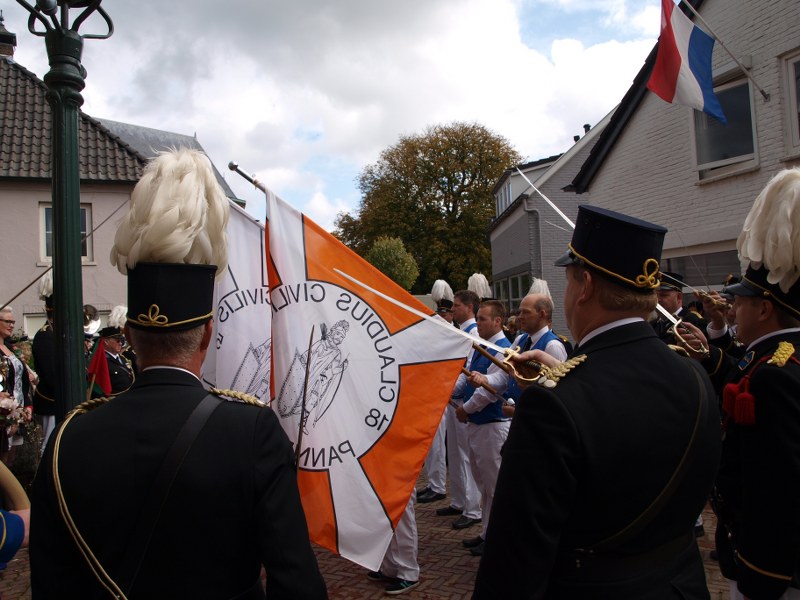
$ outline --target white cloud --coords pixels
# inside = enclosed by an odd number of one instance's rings
[[[596,123],[620,100],[656,39],[660,8],[655,0],[410,0],[400,4],[357,0],[253,3],[247,0],[175,2],[139,0],[121,3],[103,2],[115,24],[115,35],[108,40],[86,40],[83,61],[88,73],[84,110],[91,115],[197,136],[237,194],[247,199],[254,214],[263,211],[263,199],[241,177],[226,170],[228,161],[233,159],[323,226],[330,227],[337,211],[355,208],[358,198],[353,177],[401,135],[421,132],[426,126],[455,120],[476,121],[509,139],[525,156],[538,158],[566,150],[584,123]],[[546,51],[533,49],[521,40],[520,21],[536,23],[537,10],[565,22],[564,32],[576,24],[590,25],[594,37],[589,41],[558,35]],[[5,10],[6,27],[18,35],[17,61],[42,76],[47,69],[43,41],[28,34],[23,9],[17,6]]]

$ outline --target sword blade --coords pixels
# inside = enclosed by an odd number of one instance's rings
[[[677,326],[680,322],[676,318],[659,304],[657,302],[656,308],[661,315],[665,318],[672,323],[673,326]]]
[[[334,267],[334,271],[361,287],[397,306],[442,328],[452,334],[456,334],[466,338],[476,344],[493,349],[505,355],[508,348],[503,348],[497,345],[463,331],[459,328],[455,327],[448,323],[443,319],[426,314],[410,306],[375,289],[344,272]]]

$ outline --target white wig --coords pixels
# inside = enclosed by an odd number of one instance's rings
[[[757,269],[764,265],[769,271],[767,279],[770,284],[777,284],[786,293],[800,277],[800,194],[800,168],[785,169],[772,178],[756,199],[745,221],[743,229],[737,241],[737,247],[744,271],[749,262]]]
[[[535,294],[541,294],[545,295],[552,300],[552,295],[551,295],[547,281],[542,279],[537,278],[533,278],[533,281],[528,292],[528,295]]]
[[[216,276],[220,278],[227,266],[227,236],[226,229],[229,212],[228,201],[216,179],[209,159],[199,151],[188,149],[163,151],[147,165],[132,194],[130,211],[119,225],[109,259],[124,275],[139,262],[209,264],[218,266]]]
[[[116,305],[111,311],[107,320],[107,326],[112,327],[122,328],[125,326],[127,319],[127,306],[121,305]]]
[[[53,272],[51,268],[42,276],[39,282],[39,297],[41,300],[45,300],[50,297],[53,293]]]
[[[445,280],[439,279],[434,282],[431,292],[431,296],[434,302],[438,303],[442,300],[447,300],[451,302],[454,300],[454,294],[452,289],[448,283]]]
[[[492,292],[486,277],[481,273],[475,273],[468,278],[468,290],[472,291],[477,294],[480,299],[492,298]]]

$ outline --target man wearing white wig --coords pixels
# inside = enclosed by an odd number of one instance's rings
[[[35,598],[265,598],[260,576],[262,564],[267,570],[266,594],[271,598],[300,599],[326,598],[326,590],[311,548],[297,486],[291,446],[272,411],[244,394],[204,390],[198,376],[212,336],[214,278],[226,270],[228,205],[205,155],[190,149],[162,153],[147,166],[133,193],[130,212],[117,231],[111,260],[128,279],[128,315],[124,331],[136,352],[140,373],[131,389],[110,401],[93,400],[78,407],[52,436],[33,485],[31,548],[32,591]],[[235,395],[239,402],[224,401],[219,395]]]

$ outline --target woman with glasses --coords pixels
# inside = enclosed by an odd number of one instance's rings
[[[32,415],[32,375],[24,364],[14,353],[9,340],[14,332],[15,322],[12,307],[3,307],[0,311],[0,416],[3,420],[0,435],[0,460],[8,465],[12,463],[16,451],[16,447],[22,445],[23,441],[19,431],[19,421],[25,423],[30,422]]]

